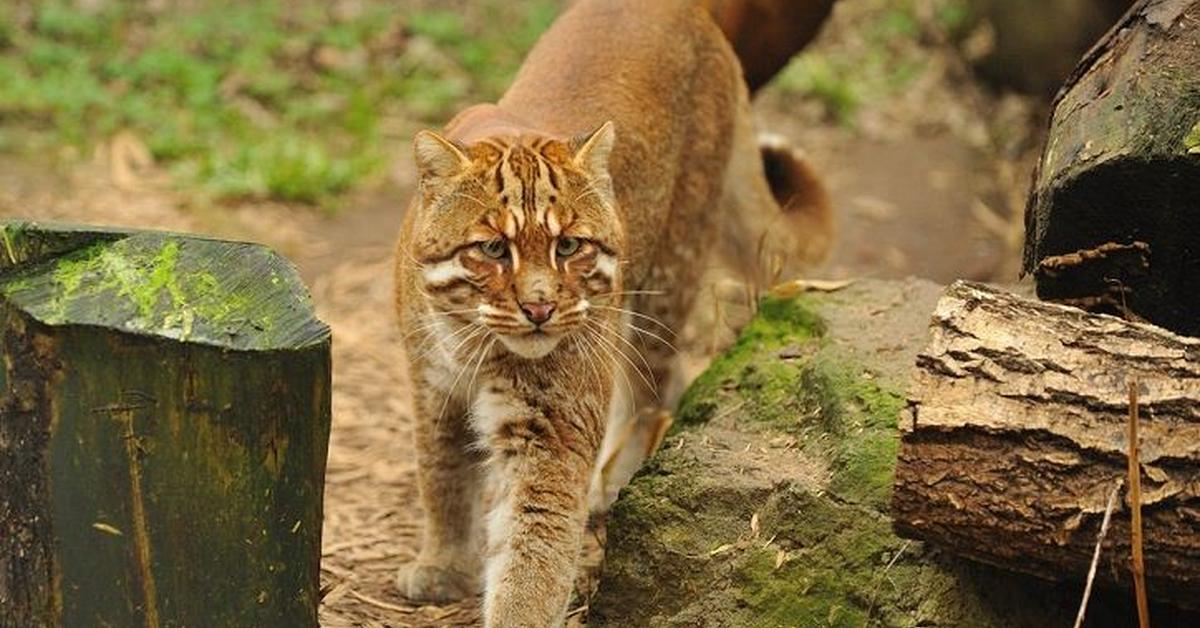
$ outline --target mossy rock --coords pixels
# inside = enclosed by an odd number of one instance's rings
[[[685,394],[678,409],[679,427],[621,495],[609,517],[607,553],[597,594],[590,605],[589,626],[807,627],[812,626],[951,626],[994,627],[1072,625],[1082,586],[1038,581],[949,557],[922,543],[896,537],[887,513],[898,441],[896,423],[908,370],[926,339],[926,327],[941,289],[925,281],[902,282],[862,281],[840,291],[794,297],[768,297],[737,343],[710,366]],[[1108,604],[1097,616],[1124,624],[1128,606]]]

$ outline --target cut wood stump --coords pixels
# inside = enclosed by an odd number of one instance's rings
[[[5,628],[100,626],[316,626],[324,470],[330,425],[330,332],[314,315],[308,294],[291,264],[263,246],[172,234],[9,223],[0,232],[0,339],[4,359],[0,387],[0,625]]]
[[[936,307],[929,346],[917,358],[906,414],[901,420],[901,442],[892,503],[895,529],[903,535],[927,540],[959,554],[1006,568],[1054,579],[1085,578],[1108,497],[1118,479],[1127,476],[1128,382],[1136,382],[1139,390],[1143,525],[1149,595],[1187,607],[1200,605],[1200,394],[1200,339],[1181,337],[1156,327],[1019,297],[961,281],[951,286]],[[1116,511],[1105,543],[1099,579],[1129,585],[1130,513],[1128,505]]]
[[[1082,60],[1057,97],[1042,158],[1037,169],[1027,209],[1024,271],[1035,274],[1039,298],[1080,305],[1097,311],[1131,313],[1177,333],[1200,336],[1200,24],[1200,0],[1140,0]]]

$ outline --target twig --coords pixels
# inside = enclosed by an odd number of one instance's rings
[[[879,587],[885,577],[890,570],[907,549],[912,542],[907,539],[904,543],[886,565],[882,572],[875,577],[874,585],[872,588],[868,609],[864,626],[869,626],[874,610]]]
[[[1135,378],[1129,384],[1128,474],[1130,486],[1129,497],[1131,509],[1131,537],[1132,561],[1131,570],[1133,575],[1139,623],[1140,628],[1149,628],[1150,623],[1145,581],[1145,572],[1143,556],[1143,536],[1141,510],[1140,474],[1138,429],[1139,419],[1138,394],[1138,383]]]
[[[1108,530],[1111,516],[1116,504],[1117,497],[1123,484],[1123,480],[1118,478],[1109,496],[1105,512],[1097,538],[1083,595],[1075,623],[1073,628],[1081,628],[1092,589],[1102,548],[1103,542]]]
[[[402,605],[394,604],[380,600],[359,592],[351,588],[346,594],[357,599],[362,602],[381,609],[402,613],[411,613],[416,610],[415,607]]]

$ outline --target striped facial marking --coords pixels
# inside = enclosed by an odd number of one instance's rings
[[[551,350],[560,338],[586,323],[592,299],[607,297],[619,289],[623,236],[607,173],[589,170],[590,161],[581,161],[569,142],[547,138],[492,138],[463,148],[472,165],[445,191],[452,199],[439,202],[437,209],[422,215],[431,245],[425,255],[416,250],[423,290],[433,310],[466,322],[482,323],[516,353],[535,358]]]

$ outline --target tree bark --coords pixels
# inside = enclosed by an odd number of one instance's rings
[[[1174,332],[1200,335],[1200,230],[1200,71],[1200,0],[1140,0],[1082,60],[1057,96],[1045,147],[1037,169],[1026,213],[1025,272],[1033,272],[1040,298],[1086,305],[1101,311],[1130,311]],[[1105,245],[1143,247],[1145,260],[1131,266],[1123,256],[1085,255]],[[1045,267],[1044,261],[1082,253],[1082,265]]]
[[[1200,587],[1200,340],[1177,336],[1155,327],[1004,294],[980,285],[960,282],[950,287],[934,312],[930,345],[918,356],[906,416],[901,419],[901,442],[892,505],[895,527],[902,535],[924,539],[966,556],[1003,567],[1054,579],[1081,579],[1086,575],[1108,496],[1119,479],[1126,477],[1128,382],[1136,382],[1140,391],[1142,496],[1147,580],[1150,596],[1195,608]],[[1123,506],[1116,511],[1106,539],[1099,578],[1120,584],[1129,584],[1130,510]]]
[[[0,381],[0,627],[141,626],[316,626],[324,470],[330,423],[330,340],[328,328],[314,317],[306,291],[290,264],[264,247],[171,234],[8,223],[0,233],[0,344],[5,362]]]

